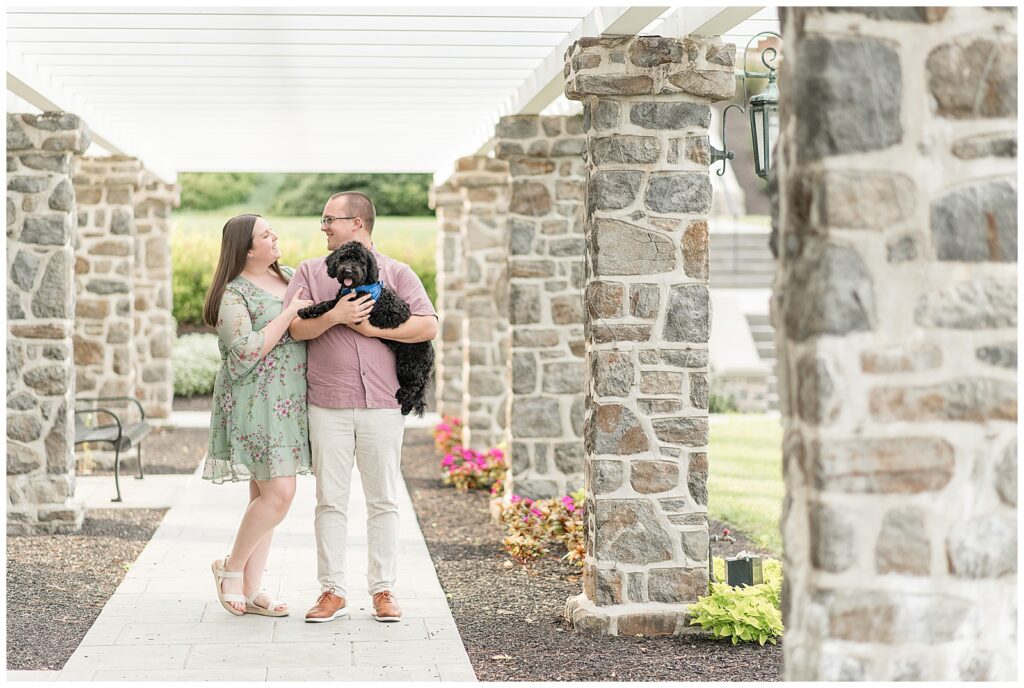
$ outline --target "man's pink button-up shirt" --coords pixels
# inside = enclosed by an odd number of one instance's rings
[[[394,354],[380,339],[361,335],[345,325],[336,325],[308,342],[308,404],[326,408],[401,408],[394,395],[399,387]],[[413,316],[437,316],[419,277],[409,266],[383,255],[373,248],[372,252],[378,264],[380,281],[408,304]],[[305,287],[305,297],[317,303],[335,298],[340,286],[339,282],[327,275],[325,257],[303,261],[290,282],[284,300],[287,304],[300,287]]]

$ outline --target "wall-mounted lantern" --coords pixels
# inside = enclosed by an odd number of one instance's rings
[[[778,53],[774,47],[766,47],[761,54],[761,61],[769,72],[747,72],[745,63],[741,75],[744,86],[744,100],[749,111],[755,170],[758,176],[765,179],[773,166],[772,154],[774,144],[778,137],[779,126],[778,117],[779,90],[776,81],[776,71],[774,64]],[[722,168],[716,173],[722,177],[725,172],[725,161],[734,159],[734,153],[728,149],[726,142],[726,115],[731,108],[736,108],[741,112],[745,112],[743,107],[733,103],[722,112],[722,136],[723,150],[712,147],[711,152],[712,164],[722,160]],[[763,92],[747,100],[747,78],[763,78],[768,77],[768,84]],[[766,31],[753,36],[747,44],[747,51],[754,40],[762,36],[770,35],[782,39],[779,34]]]

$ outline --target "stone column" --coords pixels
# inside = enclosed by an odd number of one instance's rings
[[[79,294],[75,316],[75,358],[78,394],[85,396],[134,396],[136,389],[137,358],[133,338],[135,324],[133,319],[136,240],[134,217],[135,194],[141,187],[142,165],[137,159],[120,156],[101,158],[78,158],[75,162],[74,182],[78,214],[78,236],[76,244],[76,289]]]
[[[462,381],[462,332],[465,309],[463,290],[463,262],[461,238],[463,199],[460,190],[449,181],[430,190],[430,206],[435,209],[440,232],[437,239],[436,258],[437,309],[441,336],[437,339],[435,391],[437,413],[441,415],[461,417],[463,392]]]
[[[451,182],[459,190],[463,200],[460,234],[462,244],[465,306],[462,335],[463,360],[462,371],[463,392],[462,411],[464,444],[481,451],[502,441],[506,424],[510,373],[506,364],[509,354],[507,260],[508,164],[503,161],[480,156],[460,158]]]
[[[73,282],[76,207],[71,175],[74,154],[81,154],[91,143],[86,125],[75,115],[57,112],[39,115],[7,114],[7,322],[7,534],[75,531],[82,525],[83,511],[71,503],[75,481],[72,445],[74,388],[72,331],[76,300]]]
[[[1017,106],[1016,14],[1012,8],[899,8],[787,8],[783,17],[784,53],[778,174],[780,263],[772,303],[777,342],[787,498],[783,511],[785,680],[941,681],[1012,680],[1016,676],[1017,552]]]
[[[172,208],[179,206],[179,190],[175,185],[162,182],[149,173],[144,173],[142,185],[134,198],[134,223],[136,234],[133,281],[134,291],[134,337],[137,366],[136,395],[142,403],[147,415],[157,418],[167,418],[171,415],[173,396],[173,372],[171,362],[171,352],[176,333],[176,324],[172,312],[172,272],[169,239]]]
[[[614,635],[674,635],[689,632],[687,606],[707,589],[708,356],[709,312],[707,215],[711,208],[708,131],[711,102],[734,95],[734,47],[716,38],[625,37],[581,38],[566,53],[567,96],[583,101],[587,143],[585,344],[587,361],[585,439],[587,539],[583,594],[569,600],[566,613],[576,627]]]
[[[509,315],[511,331],[512,392],[506,437],[511,453],[510,489],[520,495],[536,498],[563,495],[583,485],[583,412],[584,364],[582,291],[584,242],[583,229],[584,162],[581,155],[584,142],[581,116],[503,116],[497,127],[496,156],[509,162],[511,182],[509,213]]]

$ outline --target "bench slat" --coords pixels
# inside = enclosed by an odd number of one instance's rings
[[[117,426],[103,426],[96,428],[76,427],[75,443],[88,442],[105,442],[114,443],[117,438]],[[138,445],[143,438],[151,432],[152,426],[144,422],[140,422],[127,426],[123,431],[120,443],[120,450],[126,450]]]

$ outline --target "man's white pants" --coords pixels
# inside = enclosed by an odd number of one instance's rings
[[[318,556],[318,577],[322,591],[333,587],[337,595],[346,596],[346,555],[348,528],[347,510],[354,462],[358,467],[367,505],[368,589],[371,595],[386,590],[395,590],[399,537],[399,522],[397,498],[400,475],[400,460],[405,421],[399,409],[377,409],[357,408],[335,409],[308,405],[313,474],[316,480],[315,532]]]

